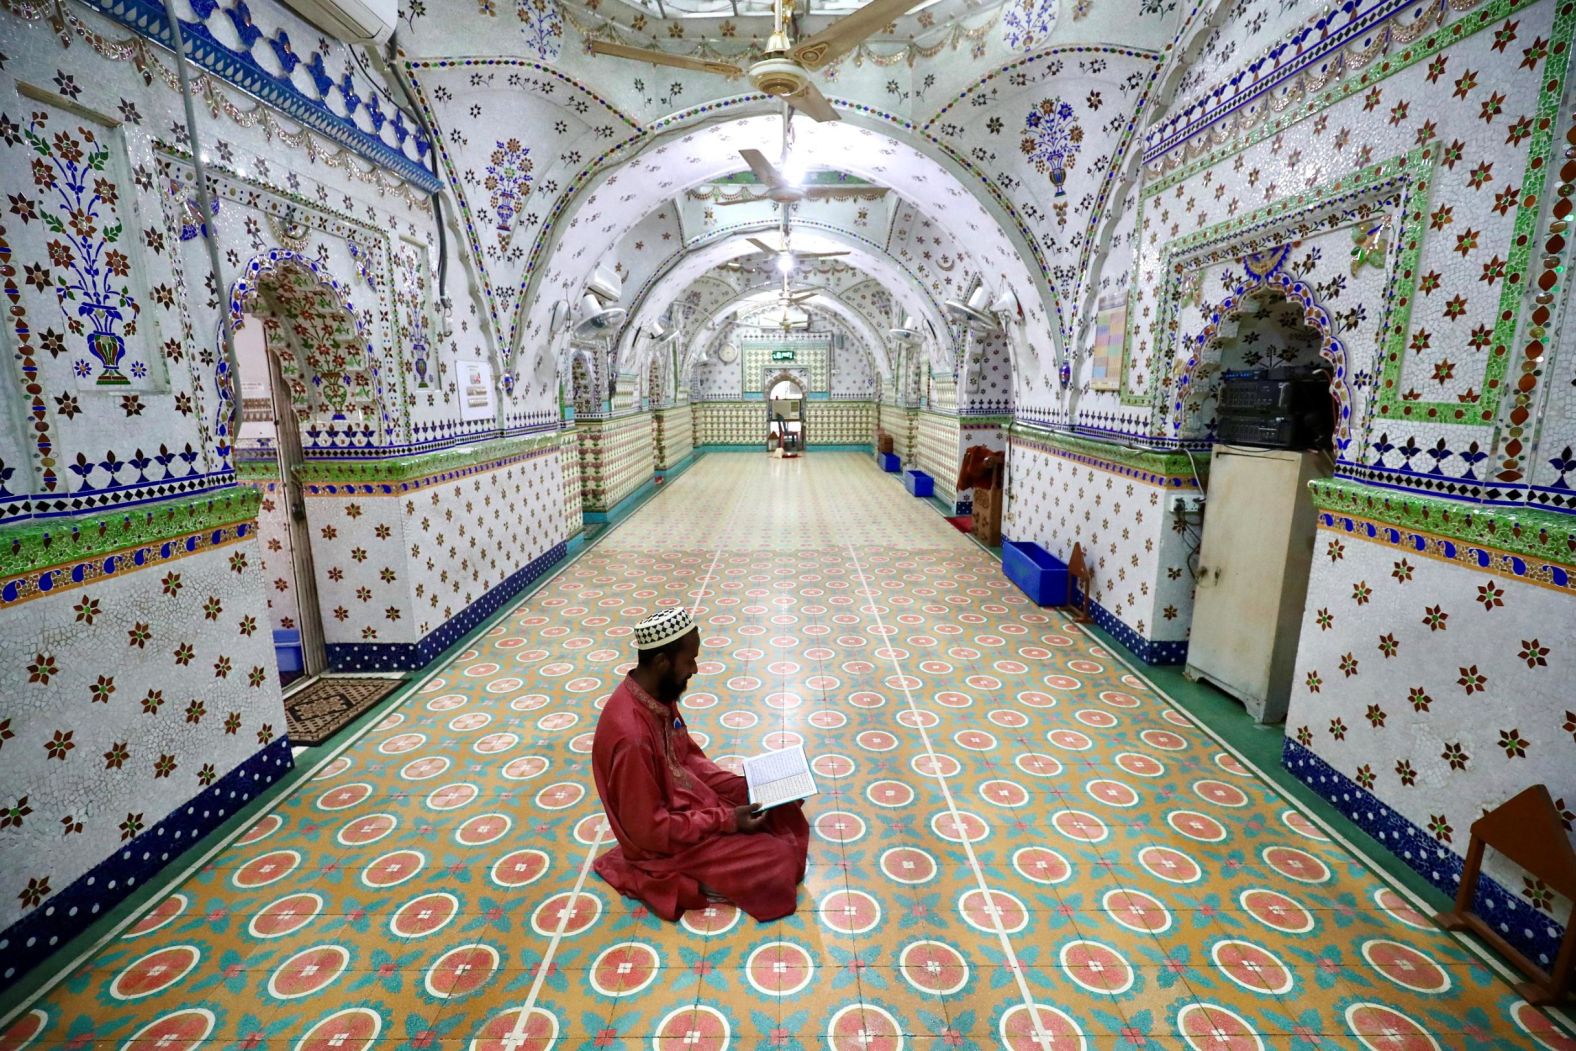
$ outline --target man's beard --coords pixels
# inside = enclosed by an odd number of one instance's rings
[[[658,700],[667,704],[675,704],[680,700],[687,685],[687,680],[665,679],[658,686]]]

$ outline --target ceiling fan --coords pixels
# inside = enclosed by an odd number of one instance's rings
[[[785,234],[781,248],[773,247],[754,237],[746,238],[747,242],[754,246],[757,250],[768,255],[778,257],[780,269],[784,268],[780,259],[785,256],[789,257],[789,270],[793,261],[840,257],[848,255],[849,251],[819,252],[806,252],[794,250],[790,247],[788,238]]]
[[[763,195],[753,195],[746,191],[735,197],[719,199],[718,206],[730,206],[768,200],[779,203],[793,203],[803,200],[825,200],[848,196],[849,190],[835,186],[815,187],[802,187],[783,173],[757,149],[740,149],[740,154],[765,189]],[[873,187],[865,192],[866,196],[883,195],[888,191],[885,187]]]
[[[808,74],[847,53],[868,37],[919,4],[922,0],[874,0],[797,45],[792,39],[791,20],[794,0],[776,0],[774,7],[774,29],[758,59],[745,68],[737,64],[697,58],[598,40],[589,41],[590,52],[731,77],[745,75],[760,92],[782,99],[818,122],[841,119]]]
[[[808,314],[798,319],[791,319],[788,312],[789,306],[784,302],[781,318],[775,323],[783,332],[806,329],[809,324]]]
[[[785,310],[790,306],[798,306],[802,303],[819,295],[822,290],[815,288],[807,288],[799,290],[791,290],[790,286],[789,275],[785,273],[782,280],[782,287],[778,297]]]

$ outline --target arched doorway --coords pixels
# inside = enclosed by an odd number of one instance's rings
[[[767,426],[767,449],[787,457],[796,456],[805,450],[805,389],[798,378],[785,374],[780,374],[766,384]]]
[[[241,406],[235,461],[239,479],[261,492],[258,523],[268,611],[282,685],[318,675],[326,669],[326,654],[304,495],[295,470],[303,461],[300,425],[308,415],[312,385],[299,368],[286,318],[293,305],[288,296],[280,296],[272,282],[262,281],[242,303],[243,311],[234,332]]]
[[[1222,387],[1257,374],[1288,379],[1318,377],[1326,392],[1318,407],[1321,419],[1306,421],[1308,429],[1316,434],[1309,444],[1330,453],[1339,420],[1339,402],[1330,388],[1333,372],[1325,355],[1327,334],[1307,322],[1305,307],[1275,286],[1262,285],[1246,294],[1230,311],[1211,335],[1202,361],[1193,372],[1183,407],[1183,433],[1214,439],[1223,432],[1222,416],[1231,417],[1231,411],[1221,412]],[[1237,440],[1233,434],[1226,433],[1225,441]]]

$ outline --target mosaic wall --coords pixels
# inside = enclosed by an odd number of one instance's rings
[[[1295,240],[1284,265],[1333,325],[1328,355],[1343,375],[1351,435],[1341,454],[1355,476],[1462,495],[1483,493],[1485,478],[1512,484],[1526,477],[1523,456],[1493,447],[1528,276],[1529,254],[1515,243],[1537,223],[1552,127],[1537,114],[1554,106],[1565,76],[1571,17],[1558,3],[1500,2],[1438,17],[1456,24],[1436,31],[1425,18],[1406,35],[1414,42],[1380,71],[1354,62],[1339,86],[1270,118],[1315,72],[1285,80],[1260,103],[1234,109],[1222,98],[1209,130],[1183,142],[1178,126],[1163,121],[1150,136],[1150,173],[1142,198],[1143,251],[1137,263],[1123,399],[1152,404],[1151,431],[1175,435],[1175,415],[1211,313],[1229,311],[1236,289],[1269,280],[1271,255]],[[1112,395],[1090,395],[1080,403],[1085,412],[1111,411]],[[1311,235],[1324,259],[1306,259]],[[1214,263],[1229,263],[1230,275],[1206,271]],[[1550,420],[1544,424],[1566,432],[1572,421]]]
[[[220,75],[200,80],[215,211],[203,216],[194,193],[182,104],[169,54],[88,8],[14,4],[0,20],[0,168],[9,174],[0,258],[9,298],[5,336],[16,416],[28,427],[0,426],[0,542],[17,596],[0,604],[0,628],[17,682],[0,684],[0,783],[4,978],[18,973],[109,908],[290,766],[269,628],[290,614],[264,605],[277,566],[256,540],[257,495],[232,486],[234,378],[216,354],[222,293],[242,309],[267,298],[289,309],[294,331],[281,334],[308,444],[327,449],[409,440],[414,426],[396,364],[402,352],[388,305],[364,275],[384,272],[393,235],[418,239],[435,179],[410,187],[394,171],[417,178],[417,142],[403,116],[356,68],[320,84],[324,60],[345,61],[345,50],[325,43],[304,57],[274,55],[301,73],[285,118],[257,99],[286,104],[278,83],[227,60],[236,43],[270,52],[301,25],[281,9],[260,12],[254,24],[242,5],[221,2],[187,25],[190,38]],[[214,282],[200,235],[207,226],[219,237],[224,280]],[[122,5],[117,16],[159,25],[163,11]]]
[[[195,498],[84,521],[85,532],[47,537],[42,529],[15,527],[8,531],[0,598],[0,855],[0,978],[17,975],[105,911],[291,765],[263,594],[265,567],[255,538],[256,495],[233,487],[220,496]]]
[[[572,427],[560,432],[558,452],[560,483],[560,493],[562,501],[562,526],[561,535],[566,538],[572,538],[582,530],[584,525],[582,488],[578,432]]]
[[[631,412],[610,418],[577,421],[576,427],[579,443],[583,505],[586,511],[606,513],[651,479],[655,469],[652,421],[649,414]]]
[[[278,479],[277,464],[249,463],[243,466],[243,479],[239,484],[258,493],[257,540],[269,630],[300,630],[300,608],[293,555],[288,507],[282,484]]]
[[[959,421],[955,415],[922,410],[917,416],[917,443],[915,461],[905,467],[915,467],[933,476],[935,495],[945,502],[953,505],[955,513],[965,513],[957,509],[955,483],[961,458]]]
[[[1177,491],[1198,491],[1185,455],[1124,450],[1117,446],[1014,424],[1008,460],[1010,498],[1003,516],[1003,535],[1008,539],[1038,543],[1054,556],[1066,562],[1075,543],[1082,546],[1093,577],[1090,596],[1098,621],[1145,660],[1155,663],[1180,663],[1185,655],[1194,584],[1187,560],[1198,539],[1178,529],[1167,497]]]
[[[339,670],[368,670],[419,667],[480,618],[474,612],[486,598],[495,604],[519,589],[520,576],[564,539],[556,434],[537,438],[511,439],[460,452],[356,464],[308,463],[302,471],[330,663]]]
[[[747,445],[760,445],[764,448],[766,433],[766,403],[759,401],[699,401],[692,404],[693,438],[695,446],[740,444]]]
[[[895,453],[905,465],[911,465],[915,453],[916,413],[883,399],[878,406],[878,421],[881,428],[893,437]]]
[[[759,445],[764,448],[766,429],[765,402],[752,400],[732,402],[714,401],[694,403],[693,407],[694,445]],[[807,441],[812,448],[817,445],[869,445],[873,440],[876,403],[869,401],[839,401],[807,400],[804,404]]]
[[[654,414],[655,466],[657,470],[671,469],[682,462],[692,454],[694,445],[694,426],[691,405],[682,404],[673,408],[661,410]]]
[[[781,344],[796,351],[796,360],[791,366],[807,371],[811,392],[828,393],[834,400],[849,401],[875,397],[880,377],[870,352],[840,317],[824,315],[830,333],[810,333],[811,347],[792,342]],[[763,378],[771,370],[770,351],[779,344],[770,343],[769,335],[751,326],[731,325],[719,330],[711,347],[713,351],[728,341],[745,348],[733,364],[726,364],[714,357],[700,358],[689,367],[689,387],[693,402],[740,399],[745,392],[760,392]],[[823,340],[831,341],[824,348],[812,345]],[[747,344],[745,340],[768,340],[757,345]]]
[[[1445,501],[1405,498],[1404,526],[1375,525],[1372,490],[1349,483],[1321,483],[1316,489],[1321,518],[1287,724],[1287,766],[1449,893],[1454,893],[1471,826],[1486,805],[1494,805],[1534,784],[1546,784],[1570,829],[1576,809],[1576,719],[1572,718],[1569,683],[1576,638],[1569,539],[1576,525],[1563,515],[1527,522],[1520,536],[1490,533],[1484,520],[1460,516]],[[1570,913],[1549,888],[1490,851],[1487,871],[1501,883],[1491,920],[1532,930],[1544,967],[1551,966],[1557,937],[1549,932]]]

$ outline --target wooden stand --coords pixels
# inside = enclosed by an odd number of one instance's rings
[[[1075,621],[1086,624],[1090,619],[1088,610],[1092,583],[1092,573],[1088,567],[1086,558],[1080,544],[1075,543],[1068,561],[1069,575],[1076,584],[1078,597],[1074,606],[1076,613]]]
[[[975,487],[973,491],[973,535],[982,543],[989,547],[999,546],[1001,542],[1002,494],[1001,490]]]
[[[1576,904],[1572,909],[1551,974],[1506,942],[1503,937],[1471,909],[1486,846],[1492,846],[1566,899],[1576,901],[1576,854],[1567,837],[1558,812],[1545,785],[1534,785],[1472,823],[1469,848],[1454,911],[1439,914],[1435,920],[1447,930],[1472,932],[1510,960],[1531,980],[1517,984],[1516,991],[1531,1004],[1543,1006],[1561,1004],[1571,996],[1572,966],[1576,964]]]

